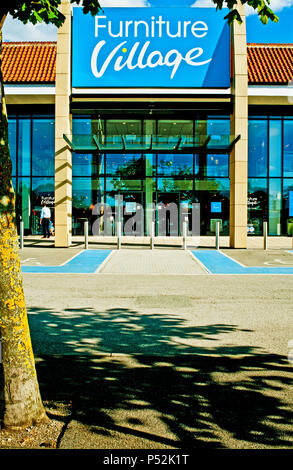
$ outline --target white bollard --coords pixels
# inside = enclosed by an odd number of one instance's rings
[[[187,230],[188,218],[185,218],[183,222],[183,244],[182,249],[186,250],[187,248]]]
[[[219,250],[220,246],[220,222],[218,221],[217,220],[215,229],[216,239],[216,249]]]
[[[20,249],[23,250],[24,246],[24,222],[22,221],[20,221]]]
[[[155,231],[155,223],[153,220],[151,223],[151,228],[150,245],[150,249],[154,249],[154,245]]]
[[[264,250],[267,250],[268,248],[268,224],[269,223],[265,222],[263,224],[263,242]]]
[[[88,221],[85,221],[84,224],[84,242],[85,248],[87,251],[88,247]]]
[[[121,249],[121,221],[118,221],[117,224],[117,249]]]

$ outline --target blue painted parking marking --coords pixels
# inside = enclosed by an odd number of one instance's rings
[[[247,267],[242,265],[219,251],[211,250],[196,250],[191,252],[195,258],[212,274],[280,274],[290,275],[293,274],[293,267]]]
[[[61,266],[22,266],[22,273],[41,273],[76,274],[91,274],[95,273],[102,264],[107,259],[111,252],[111,250],[97,250],[93,249],[83,251],[73,258]]]

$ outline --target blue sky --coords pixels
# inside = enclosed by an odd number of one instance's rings
[[[261,23],[256,14],[251,10],[247,12],[247,36],[248,42],[274,43],[293,43],[293,0],[271,0],[272,7],[276,12],[280,19],[279,23],[270,23],[265,26]],[[35,41],[39,40],[44,41],[56,40],[57,34],[57,29],[53,26],[40,24],[35,26],[30,24],[24,25],[18,21],[8,17],[3,29],[3,34],[4,40],[15,41]],[[139,6],[189,6],[193,5],[202,6],[206,6],[211,5],[211,0],[100,0],[101,6],[105,6],[115,5],[140,7]]]

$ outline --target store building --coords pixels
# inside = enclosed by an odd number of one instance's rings
[[[4,43],[2,57],[9,121],[9,138],[13,169],[13,181],[17,196],[17,215],[24,220],[25,233],[38,234],[40,210],[44,202],[51,206],[54,219],[56,246],[70,246],[71,236],[83,233],[83,220],[87,218],[92,226],[97,218],[96,203],[112,207],[115,221],[115,205],[119,194],[124,210],[124,223],[134,215],[136,204],[142,204],[144,220],[141,234],[149,235],[149,214],[147,209],[151,204],[178,205],[178,226],[169,225],[168,235],[179,236],[182,232],[182,215],[189,214],[193,203],[200,203],[200,235],[214,234],[215,221],[220,220],[222,235],[230,235],[230,247],[246,248],[247,236],[262,235],[263,222],[268,221],[269,236],[293,235],[293,85],[293,44],[246,44],[245,16],[242,25],[235,24],[230,30],[222,19],[224,15],[211,9],[178,9],[108,9],[96,19],[82,14],[80,8],[73,8],[64,0],[62,7],[67,19],[58,32],[57,42],[29,43]]]

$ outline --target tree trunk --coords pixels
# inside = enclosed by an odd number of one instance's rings
[[[1,104],[0,108],[0,337],[2,348],[2,356],[3,388],[0,392],[4,426],[11,429],[17,429],[36,424],[41,421],[48,420],[41,400],[35,367],[24,296],[18,248],[18,239],[15,218],[15,197],[12,182],[12,166],[9,152],[8,137],[8,125],[4,94],[4,90],[0,59]],[[2,35],[0,30],[0,46],[2,46]]]

